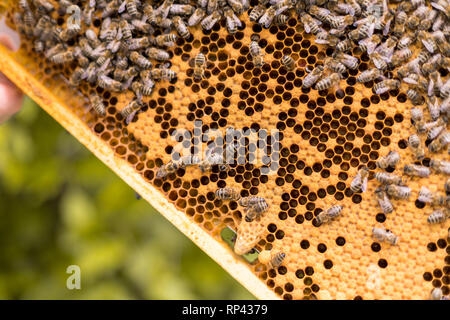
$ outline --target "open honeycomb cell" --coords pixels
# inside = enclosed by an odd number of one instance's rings
[[[169,220],[173,222],[257,296],[286,299],[427,299],[432,288],[441,288],[444,296],[450,293],[450,255],[449,222],[431,226],[426,223],[426,217],[431,211],[429,206],[414,200],[423,184],[436,191],[443,186],[443,177],[433,174],[427,179],[411,179],[408,183],[413,195],[409,201],[393,201],[396,210],[388,215],[381,211],[373,194],[377,186],[373,179],[377,160],[392,150],[398,150],[401,159],[395,172],[393,167],[386,170],[395,173],[413,157],[407,142],[408,136],[414,132],[409,111],[413,106],[406,94],[406,85],[376,96],[372,88],[379,80],[363,84],[356,82],[356,77],[368,68],[369,57],[356,48],[352,52],[358,59],[358,68],[345,73],[337,90],[304,89],[302,85],[305,76],[335,51],[314,41],[314,36],[305,32],[302,23],[291,17],[284,26],[272,26],[266,29],[250,21],[248,15],[256,4],[252,0],[249,10],[239,17],[244,25],[232,35],[219,22],[208,32],[199,27],[189,29],[193,35],[187,39],[179,37],[174,47],[170,48],[170,65],[178,76],[170,82],[157,82],[152,96],[144,98],[144,108],[126,126],[120,113],[133,97],[131,92],[117,94],[83,82],[76,91],[63,81],[61,75],[68,77],[75,67],[71,65],[53,65],[35,51],[32,43],[24,37],[18,53],[1,52],[2,61],[12,61],[23,68],[24,72],[53,93],[49,97],[19,82],[44,108],[49,99],[57,99],[70,116],[58,118],[66,128],[71,128],[71,118],[91,128],[82,141],[92,149],[105,145],[102,152],[111,156],[107,164],[122,174],[140,178],[127,180],[139,193],[145,193],[147,185],[157,190],[164,200],[149,199],[160,211],[168,209],[170,215],[183,215]],[[163,179],[157,177],[158,169],[170,161],[178,145],[172,134],[182,129],[192,137],[186,147],[199,138],[195,131],[203,133],[213,129],[224,130],[229,127],[252,129],[257,132],[279,129],[279,168],[273,173],[261,164],[231,164],[228,172],[213,168],[211,172],[203,172],[196,167],[180,168]],[[250,265],[225,245],[219,234],[226,226],[238,231],[235,248],[239,252],[239,243],[250,243],[253,250],[281,250],[287,254],[282,266],[273,269],[259,262]],[[215,190],[226,187],[236,188],[242,196],[262,196],[270,205],[267,214],[251,222],[245,222],[243,208],[235,201],[223,201],[215,198]],[[366,193],[353,193],[350,188],[351,181],[363,164],[371,171]],[[394,246],[374,240],[371,229],[375,226],[393,230],[400,236],[399,244]],[[330,224],[319,225],[314,217],[335,204],[343,206],[342,215]],[[255,34],[260,35],[258,43],[264,53],[265,65],[255,69],[249,47],[250,39]],[[106,117],[100,117],[92,110],[86,97],[94,92],[100,95],[106,107]],[[204,54],[207,62],[204,79],[194,79],[195,57],[200,52]],[[257,146],[249,137],[241,136],[246,159]],[[289,70],[279,62],[284,55],[290,55],[295,61],[295,70]],[[12,14],[19,8],[10,4],[6,13],[9,24],[13,27]],[[54,10],[53,17],[63,26],[67,17]],[[4,71],[15,80],[14,73],[4,65]],[[98,16],[94,21],[94,28],[99,28],[100,21]],[[200,129],[194,125],[197,120],[203,121]],[[220,256],[212,251],[221,247]],[[441,151],[438,156],[444,157],[448,151]],[[119,159],[123,165],[117,166],[114,159]],[[194,226],[193,232],[182,224]],[[211,248],[205,241],[216,246]]]

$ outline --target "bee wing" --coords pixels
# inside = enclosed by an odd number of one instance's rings
[[[389,89],[389,88],[385,86],[386,87],[382,87],[376,90],[375,93],[378,95],[382,94],[390,90]]]
[[[136,114],[137,114],[138,110],[133,111],[130,115],[129,114],[125,120],[125,124],[128,125],[133,119]]]
[[[308,23],[304,23],[304,28],[305,32],[309,34],[311,31],[310,25]]]
[[[363,192],[366,192],[368,183],[368,178],[366,178],[368,177],[364,178],[361,188],[362,193]]]
[[[434,53],[434,49],[431,42],[429,40],[423,39],[421,41],[424,46],[430,53]]]
[[[436,9],[444,13],[445,15],[446,13],[446,8],[445,8],[440,4],[435,2],[431,2],[431,6]]]
[[[392,20],[391,18],[386,24],[383,30],[383,35],[385,36],[389,33],[390,27]]]
[[[416,85],[419,83],[415,80],[409,77],[405,77],[404,79],[403,77],[403,81],[409,84]]]
[[[234,14],[233,13],[233,18],[234,22],[238,27],[242,27],[242,23],[238,17]]]
[[[118,12],[119,14],[124,12],[126,8],[127,0],[123,0],[121,4],[118,9]]]

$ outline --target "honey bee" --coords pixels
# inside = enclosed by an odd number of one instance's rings
[[[177,161],[170,160],[167,164],[162,165],[157,171],[156,174],[156,178],[161,179],[162,179],[169,175],[170,174],[175,172],[182,167],[182,166],[181,162]]]
[[[150,21],[152,24],[164,29],[171,29],[173,26],[173,22],[171,19],[160,17],[162,16],[154,16]]]
[[[215,24],[221,19],[221,15],[219,11],[214,11],[209,15],[204,18],[201,22],[201,25],[203,29],[208,30],[212,29]]]
[[[40,14],[47,14],[53,11],[55,8],[53,4],[46,0],[33,0],[33,2],[35,6]]]
[[[240,198],[240,194],[238,190],[228,187],[224,187],[226,188],[223,188],[216,190],[215,194],[217,199],[224,200],[229,200],[238,201]]]
[[[346,16],[333,16],[329,19],[328,23],[329,22],[332,28],[340,29],[344,29],[346,28],[353,23],[354,19],[353,16],[349,15],[344,15]]]
[[[376,52],[372,52],[369,56],[376,68],[383,70],[387,69],[388,66],[386,61],[385,58],[382,57],[380,53]]]
[[[81,67],[79,66],[75,68],[75,69],[70,77],[69,82],[71,86],[76,87],[81,83],[85,70]]]
[[[113,73],[113,78],[117,81],[123,81],[127,79],[136,77],[138,73],[138,69],[135,67],[133,66],[125,70],[118,68],[115,69]]]
[[[450,142],[450,132],[448,131],[443,131],[439,136],[428,145],[428,149],[433,153],[438,152],[446,147]]]
[[[323,66],[319,65],[320,66],[316,66],[309,74],[307,74],[303,80],[302,87],[305,88],[309,88],[313,86],[321,77],[323,73],[324,69]]]
[[[214,165],[218,166],[219,171],[225,171],[229,169],[229,165],[225,163],[223,163],[223,157],[221,154],[217,153],[213,153],[209,155],[206,158],[200,162],[199,165],[200,170],[204,173],[210,171]]]
[[[392,184],[385,186],[385,191],[387,195],[395,199],[407,199],[409,198],[411,194],[411,190],[409,187],[405,186],[400,186]]]
[[[266,9],[265,5],[267,1],[262,2],[260,1],[257,5],[253,7],[252,11],[250,12],[249,17],[250,21],[255,22],[263,15]]]
[[[239,200],[239,205],[243,207],[250,207],[258,203],[262,203],[266,202],[264,198],[260,197],[252,196],[254,197],[244,197]]]
[[[397,66],[408,60],[412,56],[412,52],[409,48],[405,48],[400,50],[395,51],[391,59],[391,65],[393,66]]]
[[[98,84],[100,87],[110,91],[116,92],[120,92],[123,91],[122,83],[107,76],[103,74],[98,77]]]
[[[154,14],[163,18],[163,19],[167,18],[170,12],[170,8],[172,7],[174,1],[172,0],[164,0],[164,2],[156,9]]]
[[[191,155],[186,155],[180,158],[179,160],[181,163],[183,167],[194,166],[200,164],[201,162],[200,158],[197,155],[193,154]]]
[[[387,230],[383,228],[378,228],[374,227],[372,230],[372,234],[375,239],[381,242],[387,242],[391,244],[392,245],[397,245],[399,240],[399,237],[389,230]]]
[[[439,31],[441,30],[432,33],[432,35],[434,40],[437,47],[441,53],[448,57],[450,54],[450,45],[446,39],[444,34],[443,31]]]
[[[383,76],[383,72],[380,70],[376,68],[372,68],[362,72],[356,77],[356,81],[359,82],[364,83],[372,81],[377,79]]]
[[[261,214],[268,210],[268,205],[264,199],[261,201],[257,202],[250,206],[247,206],[244,210],[245,216],[245,220],[246,222],[250,222],[257,218],[261,216]]]
[[[411,34],[412,33],[408,33],[404,35],[399,39],[397,46],[398,49],[402,50],[407,48],[416,41],[415,35]]]
[[[341,52],[337,52],[335,55],[335,59],[343,64],[350,69],[354,70],[355,69],[357,68],[359,63],[357,58],[347,54]]]
[[[378,168],[385,169],[389,167],[395,167],[395,166],[398,162],[400,160],[400,156],[397,151],[390,151],[387,155],[379,159],[376,163]]]
[[[431,141],[432,140],[433,140],[441,134],[445,129],[447,125],[447,123],[441,118],[438,119],[438,120],[431,122],[426,123],[424,126],[426,130],[428,130],[427,136],[427,140]]]
[[[433,288],[430,295],[430,300],[442,300],[443,296],[443,293],[441,288]]]
[[[450,178],[448,178],[445,183],[444,186],[445,192],[448,197],[450,194]]]
[[[423,186],[419,192],[418,200],[421,202],[430,204],[433,206],[442,206],[449,203],[449,199],[448,196],[445,196],[438,193],[434,193],[430,191],[427,187]]]
[[[128,50],[133,51],[142,49],[148,47],[151,43],[149,38],[147,37],[143,37],[139,38],[135,38],[128,40],[127,44],[128,46]]]
[[[430,174],[431,173],[429,168],[421,165],[410,164],[406,164],[404,167],[404,173],[409,176],[415,176],[424,178],[429,176]]]
[[[295,63],[294,59],[290,56],[288,55],[284,55],[281,60],[281,63],[285,66],[287,70],[292,71],[295,67]]]
[[[142,55],[137,52],[138,51],[132,51],[129,57],[132,62],[141,68],[146,69],[151,69],[153,66],[153,64],[146,58]]]
[[[157,48],[153,47],[149,47],[151,48],[146,49],[145,54],[151,59],[157,60],[160,61],[165,61],[170,59],[170,55],[167,51]]]
[[[92,29],[88,29],[87,31],[86,29],[85,35],[87,40],[86,44],[88,44],[91,46],[96,47],[101,45],[101,43],[96,33]],[[83,37],[79,42],[84,41]]]
[[[441,86],[440,91],[440,96],[445,99],[449,97],[450,95],[450,80],[447,80],[445,84]]]
[[[419,31],[417,35],[418,40],[420,40],[427,51],[431,53],[436,53],[438,50],[438,46],[434,38],[431,34],[425,31]]]
[[[413,104],[414,105],[420,105],[424,104],[425,100],[423,96],[418,93],[415,89],[408,89],[407,92],[407,96],[411,101]]]
[[[258,42],[253,40],[250,44],[249,48],[253,61],[253,65],[254,63],[255,67],[262,67],[264,64],[264,55],[262,52],[262,50],[258,43]]]
[[[338,61],[330,57],[329,57],[325,59],[324,63],[325,67],[335,72],[340,73],[345,73],[347,69],[345,65]]]
[[[160,47],[169,47],[174,46],[176,41],[177,41],[177,36],[174,34],[162,34],[164,35],[160,35],[155,38],[155,44]]]
[[[160,80],[171,81],[176,78],[176,74],[175,71],[165,68],[156,68],[151,70],[151,77],[156,80]]]
[[[239,204],[244,207],[245,207],[244,211],[245,215],[245,221],[250,222],[259,217],[263,213],[267,211],[269,206],[264,198],[260,197],[244,197],[239,200]]]
[[[444,210],[440,209],[436,210],[434,210],[427,218],[427,222],[430,224],[439,224],[444,222],[448,219],[449,215],[448,212],[448,208],[445,213]]]
[[[89,96],[90,103],[95,112],[100,116],[103,117],[106,115],[106,109],[102,99],[98,94],[94,93]]]
[[[339,37],[335,36],[329,32],[323,29],[321,29],[319,33],[316,34],[316,38],[314,41],[319,44],[326,44],[330,46],[336,46],[339,42],[340,41]]]
[[[227,30],[228,28],[229,33],[233,34],[236,33],[237,29],[242,26],[242,24],[238,17],[236,16],[234,12],[231,8],[226,8],[228,9],[225,9],[224,13],[226,20]]]
[[[84,72],[83,77],[83,79],[92,84],[97,80],[98,73],[98,69],[97,66],[95,62],[91,62]]]
[[[439,173],[444,173],[442,174],[450,175],[450,162],[436,159],[431,159],[430,162],[430,167],[434,170]]]
[[[381,37],[377,34],[375,34],[370,37],[366,38],[363,39],[358,41],[359,47],[362,51],[366,51],[370,56],[373,53],[377,46],[378,45],[381,43]]]
[[[170,14],[175,16],[180,15],[191,15],[194,11],[194,7],[188,4],[174,4],[170,6],[169,12]]]
[[[326,77],[318,82],[316,83],[315,88],[320,91],[336,86],[342,78],[342,75],[339,73],[332,73],[330,76]]]
[[[387,185],[389,184],[404,185],[406,184],[406,180],[396,175],[391,174],[383,172],[376,172],[374,175],[375,179],[381,183]]]
[[[261,262],[262,263],[267,264],[270,269],[275,269],[281,266],[286,256],[287,255],[283,252],[274,252],[274,253],[267,251],[262,251],[258,257],[258,258]],[[265,256],[265,252],[267,252],[267,259]],[[263,256],[259,257],[261,255]]]
[[[322,224],[330,221],[340,215],[341,212],[343,207],[339,205],[336,205],[330,208],[325,211],[320,212],[315,219],[320,224]]]
[[[425,155],[425,151],[418,136],[415,133],[408,138],[408,144],[415,158],[420,161],[424,159]]]
[[[438,107],[439,104],[435,96],[438,96],[442,86],[442,80],[439,73],[436,71],[429,75],[429,81],[427,91],[429,98],[427,102],[432,120],[436,120],[439,116]]]
[[[126,124],[128,124],[131,120],[135,113],[141,109],[143,105],[141,101],[137,99],[134,99],[123,109],[120,111],[120,113],[125,120]]]
[[[206,59],[203,53],[199,52],[195,58],[194,63],[194,70],[193,75],[194,79],[199,80],[200,80],[204,77],[204,73],[206,64]]]
[[[173,17],[173,22],[176,29],[178,33],[182,38],[186,39],[190,38],[191,34],[185,23],[181,17],[180,16],[177,16]]]
[[[332,16],[330,11],[327,9],[319,7],[315,5],[311,5],[309,9],[309,12],[323,22],[327,22],[329,23]]]
[[[424,75],[428,75],[436,71],[439,67],[442,56],[439,54],[434,54],[430,59],[423,63],[422,67],[421,68],[422,72]]]
[[[388,214],[393,212],[394,208],[393,208],[392,204],[387,196],[387,195],[384,190],[380,187],[375,190],[375,194],[377,198],[378,203],[384,214]]]
[[[191,26],[195,26],[199,24],[206,14],[206,12],[201,8],[197,8],[191,16],[189,17],[188,22],[188,26],[193,27]]]
[[[259,19],[258,22],[265,28],[269,28],[276,15],[276,10],[274,6],[270,6]]]
[[[74,50],[69,49],[63,52],[57,53],[50,57],[49,59],[52,63],[57,64],[64,64],[75,60],[76,57],[75,54]]]
[[[41,36],[41,34],[54,24],[50,16],[45,15],[40,18],[39,19],[33,31],[34,36],[37,37]]]
[[[351,50],[353,48],[353,44],[350,39],[346,39],[344,40],[339,42],[336,46],[336,50],[340,51],[341,52],[345,52]]]
[[[380,82],[375,85],[374,85],[373,89],[376,95],[377,94],[382,94],[386,92],[391,90],[395,90],[399,88],[400,86],[400,81],[392,79],[388,79]]]
[[[128,20],[122,20],[119,22],[119,26],[122,33],[123,39],[127,41],[131,39],[133,35],[132,34],[132,29],[127,21]]]
[[[351,191],[355,193],[360,192],[365,192],[367,189],[367,184],[369,172],[368,168],[366,166],[362,166],[358,171],[357,174],[352,181],[350,187]]]
[[[277,26],[282,26],[286,25],[288,18],[289,17],[283,14],[280,14],[275,17],[274,22]]]
[[[308,14],[306,13],[302,13],[301,16],[301,21],[303,24],[304,29],[306,33],[310,33],[315,34],[319,33],[321,29],[320,26],[322,23],[322,22],[312,17]]]
[[[102,24],[101,27],[100,34],[99,38],[105,41],[109,42],[115,39],[117,35],[119,25],[117,21],[109,18],[105,18],[107,19],[104,19]]]
[[[355,30],[350,31],[348,35],[350,39],[355,41],[366,38],[370,38],[373,35],[377,20],[377,18],[372,15],[370,15],[366,18],[358,21],[354,23],[358,26]]]
[[[207,5],[207,12],[208,14],[212,14],[213,12],[218,10],[219,8],[219,1],[217,0],[208,0],[210,1],[206,1]]]

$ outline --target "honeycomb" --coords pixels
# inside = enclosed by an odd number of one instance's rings
[[[251,264],[228,248],[228,256],[250,271],[256,279],[281,299],[428,299],[432,288],[441,288],[444,295],[450,294],[450,257],[449,220],[439,225],[427,225],[426,218],[433,209],[415,200],[421,187],[425,185],[432,191],[442,191],[445,177],[433,173],[428,179],[411,178],[408,183],[413,195],[408,201],[392,200],[396,211],[386,215],[382,213],[373,194],[378,184],[373,179],[377,159],[396,149],[402,157],[394,174],[414,157],[407,145],[407,137],[415,132],[409,112],[413,105],[406,95],[407,86],[378,95],[371,90],[378,81],[363,84],[356,82],[356,76],[368,69],[369,56],[356,47],[351,53],[359,60],[358,69],[345,72],[337,90],[302,89],[302,82],[307,73],[333,54],[333,48],[315,43],[313,35],[306,33],[302,23],[291,16],[285,26],[275,26],[265,29],[249,20],[248,15],[257,2],[252,0],[248,11],[240,16],[243,25],[234,35],[227,32],[225,22],[218,23],[208,32],[199,27],[189,29],[193,36],[187,40],[179,37],[171,52],[171,69],[177,72],[177,78],[170,82],[157,82],[152,96],[144,99],[144,108],[127,127],[120,112],[132,98],[132,92],[119,94],[83,83],[76,91],[63,81],[61,76],[70,77],[74,65],[54,65],[34,51],[32,42],[24,38],[17,53],[2,52],[2,59],[12,60],[24,67],[27,73],[48,89],[52,95],[40,94],[37,100],[45,106],[55,96],[71,114],[92,129],[88,133],[104,142],[115,159],[122,159],[177,210],[176,214],[185,215],[190,224],[198,226],[216,243],[228,247],[219,234],[227,227],[238,232],[237,241],[248,243],[257,251],[273,250],[286,252],[286,258],[280,267],[272,269],[258,262]],[[278,171],[271,174],[257,164],[231,164],[228,171],[201,172],[197,167],[182,168],[162,179],[155,178],[158,168],[171,160],[171,155],[178,142],[170,138],[175,129],[185,129],[193,133],[195,120],[202,120],[202,133],[209,129],[250,128],[256,131],[279,129],[280,158]],[[242,219],[243,211],[236,201],[222,201],[215,198],[215,191],[226,186],[240,190],[241,196],[261,196],[270,204],[268,213],[250,223]],[[366,165],[371,171],[367,192],[354,194],[350,189],[350,184],[361,165]],[[397,246],[376,242],[372,236],[372,229],[376,226],[392,230],[401,238]],[[265,55],[263,68],[254,68],[249,48],[250,39],[255,33],[260,36],[259,44]],[[314,217],[336,203],[343,207],[341,216],[331,223],[318,226]],[[207,57],[206,77],[200,81],[193,78],[194,58],[200,51]],[[107,115],[101,118],[92,110],[86,97],[97,91],[106,106]],[[235,274],[257,297],[268,297],[250,280],[244,280]],[[295,71],[289,71],[280,62],[283,55],[290,55],[295,61]],[[9,24],[13,27],[12,14],[19,8],[10,3],[5,12]],[[242,137],[248,154],[256,145],[246,137]],[[63,27],[66,17],[54,11],[52,16]],[[442,151],[434,157],[448,160],[447,151]],[[216,256],[216,260],[226,268],[230,262]],[[425,158],[421,163],[429,167],[430,158]],[[99,28],[100,22],[98,15],[93,26]],[[62,124],[70,128],[70,118]],[[441,69],[440,73],[444,78],[448,71]],[[10,71],[2,70],[15,80]]]

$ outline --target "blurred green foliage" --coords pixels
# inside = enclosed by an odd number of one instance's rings
[[[253,296],[143,200],[136,200],[134,191],[86,149],[31,100],[26,99],[21,112],[0,127],[0,299],[253,299]],[[81,290],[67,290],[66,285],[66,268],[72,264],[81,266]]]

